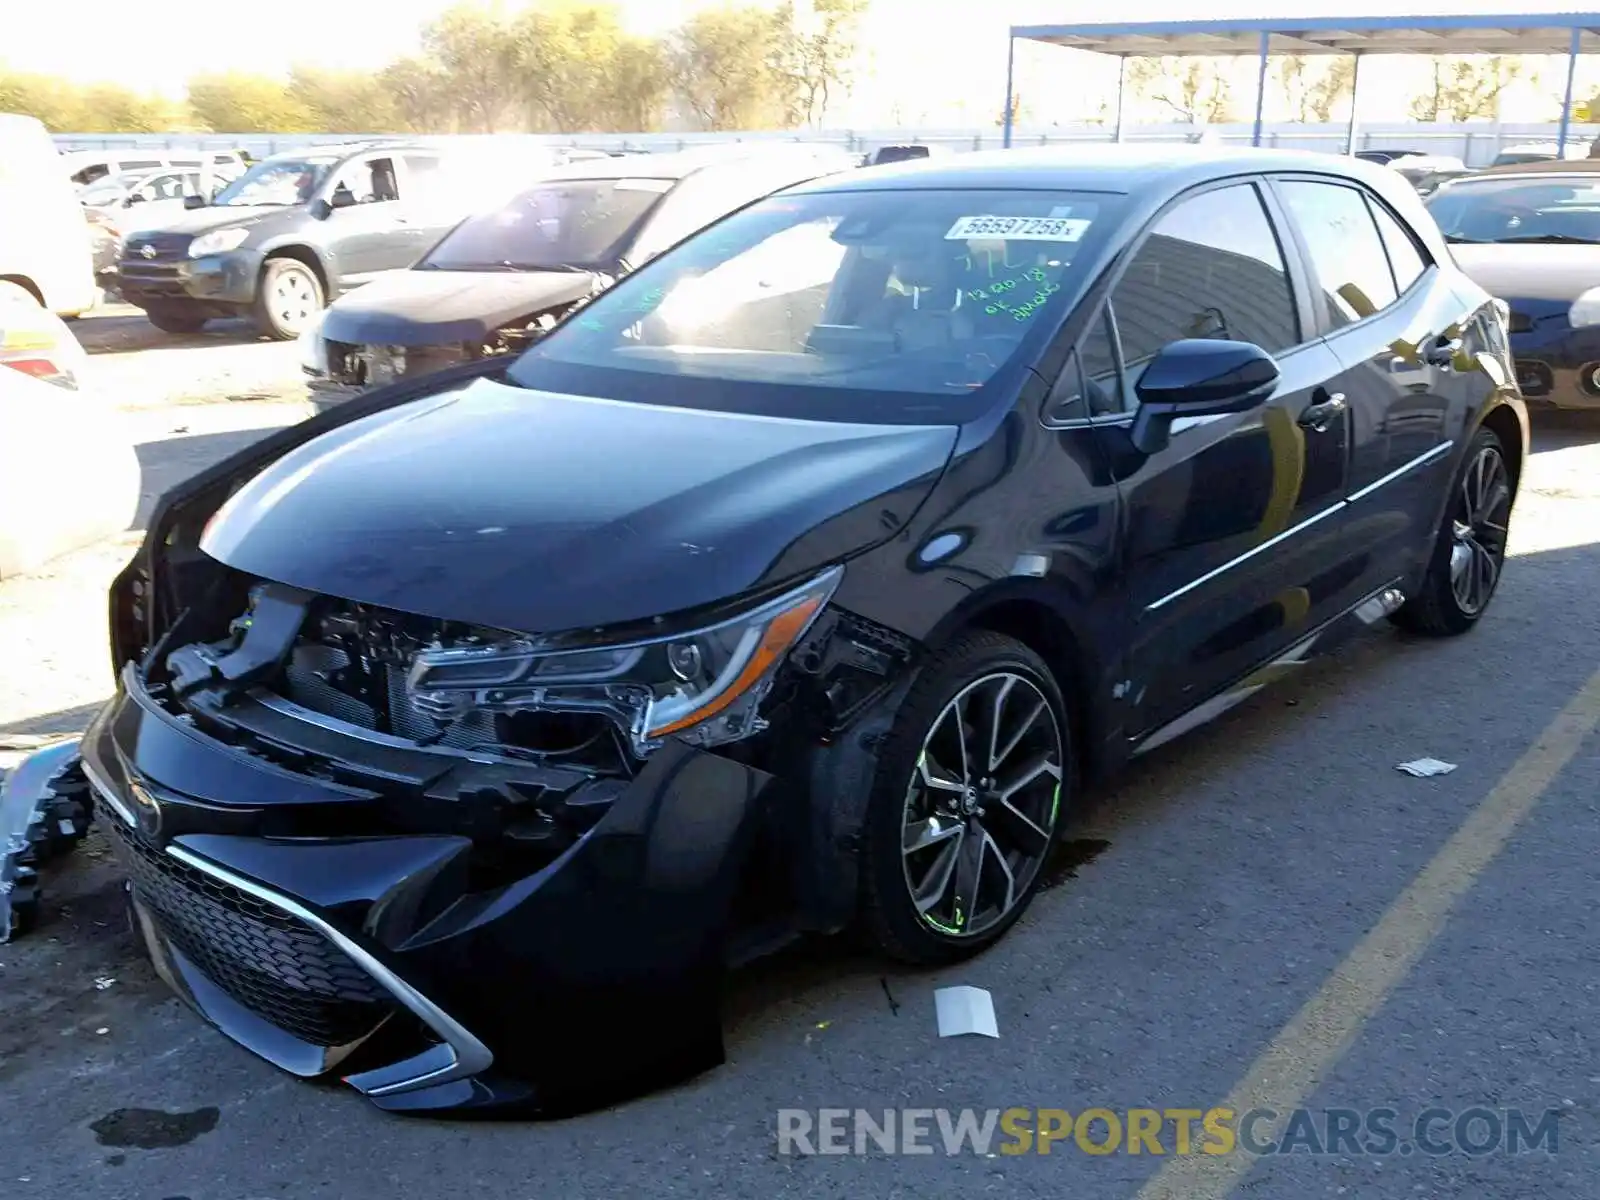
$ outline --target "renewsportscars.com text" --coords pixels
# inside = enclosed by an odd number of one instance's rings
[[[1394,1108],[1253,1109],[1240,1113],[1228,1108],[1088,1108],[1076,1112],[1058,1108],[1015,1107],[1004,1109],[780,1109],[777,1116],[778,1151],[782,1154],[1022,1155],[1061,1152],[1095,1155],[1289,1154],[1381,1156],[1557,1153],[1559,1110],[1428,1107],[1407,1115]]]

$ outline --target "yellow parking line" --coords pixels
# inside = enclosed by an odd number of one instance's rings
[[[1553,720],[1318,990],[1271,1042],[1220,1106],[1240,1113],[1265,1106],[1286,1114],[1304,1101],[1441,930],[1451,908],[1502,849],[1512,833],[1600,723],[1600,674],[1598,670]],[[1238,1151],[1228,1155],[1192,1155],[1172,1159],[1137,1193],[1137,1200],[1222,1200],[1254,1165],[1254,1157]],[[1259,1137],[1269,1136],[1269,1125],[1261,1123]]]

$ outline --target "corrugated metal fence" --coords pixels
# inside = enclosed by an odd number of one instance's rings
[[[692,145],[749,140],[799,140],[828,142],[863,152],[885,144],[919,142],[959,151],[1000,148],[1001,136],[999,129],[906,128],[902,129],[688,133],[544,135],[456,135],[447,140],[511,137],[547,143],[610,149],[673,150]],[[1485,165],[1504,147],[1518,143],[1555,141],[1559,127],[1553,124],[1499,125],[1490,124],[1426,125],[1414,123],[1372,123],[1358,128],[1355,149],[1405,148],[1458,157],[1471,166]],[[348,142],[396,135],[230,134],[84,134],[57,135],[56,142],[63,151],[129,147],[155,148],[242,149],[258,157],[312,145]],[[1345,125],[1299,125],[1283,123],[1264,126],[1263,143],[1269,146],[1343,152],[1347,133]],[[1013,134],[1013,145],[1023,146],[1111,140],[1108,127],[1091,125],[1062,125],[1046,127],[1020,127]],[[1127,141],[1181,141],[1196,131],[1191,125],[1128,126],[1123,135]],[[1214,125],[1210,130],[1230,144],[1250,144],[1251,125]],[[1600,134],[1600,126],[1585,126],[1571,128],[1568,141],[1584,145]]]

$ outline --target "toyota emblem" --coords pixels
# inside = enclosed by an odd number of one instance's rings
[[[141,256],[148,260],[156,258],[158,252],[152,244],[146,244],[140,249]]]

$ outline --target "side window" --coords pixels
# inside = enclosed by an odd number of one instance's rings
[[[1329,310],[1330,319],[1336,327],[1351,324],[1382,311],[1398,299],[1398,291],[1382,238],[1361,192],[1351,186],[1289,179],[1278,183],[1287,206],[1300,227]]]
[[[1118,414],[1125,409],[1122,381],[1119,377],[1113,333],[1109,309],[1104,309],[1089,325],[1075,347],[1075,351],[1064,367],[1051,399],[1049,418],[1056,420],[1067,420]]]
[[[356,204],[379,203],[398,199],[398,189],[392,160],[388,158],[379,158],[351,164],[342,172],[334,191],[339,192],[347,191],[353,195]]]
[[[1368,197],[1368,202],[1388,255],[1398,291],[1403,294],[1425,271],[1427,263],[1413,235],[1383,205]]]
[[[150,159],[146,160],[127,160],[118,164],[121,171],[153,170],[167,164],[159,160]]]
[[[408,174],[411,179],[425,184],[436,177],[441,167],[441,158],[436,155],[407,154],[404,158]]]
[[[1182,338],[1211,338],[1250,342],[1273,354],[1301,342],[1296,306],[1282,249],[1255,186],[1242,183],[1208,191],[1184,201],[1161,217],[1112,291],[1112,304],[1128,384],[1135,382],[1144,365],[1166,345]]]

